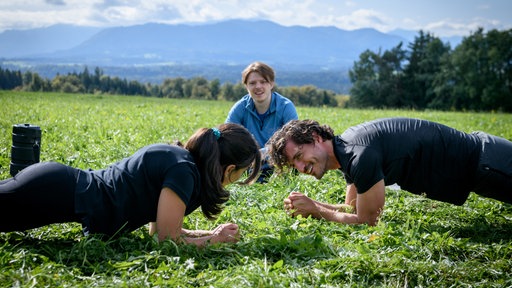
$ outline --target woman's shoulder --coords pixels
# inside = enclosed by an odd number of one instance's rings
[[[143,155],[151,155],[165,159],[170,157],[177,160],[183,160],[193,162],[193,158],[190,152],[181,146],[163,143],[155,143],[157,144],[152,144],[142,148],[137,152]]]

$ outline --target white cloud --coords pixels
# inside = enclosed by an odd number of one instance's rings
[[[464,22],[447,19],[440,21],[429,23],[422,29],[426,31],[431,31],[437,36],[455,36],[462,35],[466,36],[473,32],[477,31],[480,28],[484,28],[485,31],[496,29],[506,29],[499,21],[480,18],[475,18]]]
[[[504,5],[512,6],[512,2],[497,7],[495,2],[474,4],[473,0],[459,10],[456,3],[431,0],[429,4],[395,0],[384,3],[367,0],[307,0],[303,1],[287,0],[262,0],[258,1],[246,0],[113,0],[0,0],[0,32],[6,29],[34,28],[59,23],[93,26],[124,26],[150,22],[169,23],[196,23],[234,19],[266,19],[283,25],[320,26],[335,26],[342,29],[350,30],[370,27],[385,32],[398,28],[413,30],[431,30],[439,36],[466,35],[478,27],[504,29],[510,29],[511,18],[503,10]]]
[[[65,4],[66,3],[62,0],[45,0],[46,3],[53,5],[59,5],[64,6]]]
[[[350,30],[371,27],[381,31],[387,31],[391,30],[390,21],[385,15],[376,11],[372,10],[362,10],[357,10],[348,15],[344,16],[340,16],[335,18],[336,23],[333,24],[340,28]]]

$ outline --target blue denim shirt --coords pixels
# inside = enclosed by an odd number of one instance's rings
[[[276,92],[272,92],[270,105],[267,116],[262,121],[258,115],[253,100],[248,93],[244,96],[232,106],[225,122],[240,124],[249,130],[254,136],[262,149],[273,133],[291,120],[298,119],[298,115],[295,107],[292,101]]]

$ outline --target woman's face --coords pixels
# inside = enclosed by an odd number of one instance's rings
[[[224,187],[239,180],[242,175],[249,167],[237,169],[233,168],[235,167],[234,165],[230,165],[225,170],[222,184]]]
[[[269,101],[271,96],[272,91],[274,84],[273,82],[269,82],[257,72],[252,72],[247,76],[247,81],[245,85],[247,90],[254,102],[259,103],[263,103]]]

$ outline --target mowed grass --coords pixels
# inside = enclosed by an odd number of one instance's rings
[[[288,217],[282,209],[282,200],[291,190],[300,190],[317,199],[330,202],[344,202],[345,183],[338,171],[331,171],[320,181],[305,175],[285,175],[273,178],[267,185],[230,186],[233,195],[217,221],[207,221],[198,210],[185,219],[185,227],[192,229],[210,229],[221,223],[231,221],[240,225],[242,238],[238,244],[219,244],[200,249],[167,241],[159,244],[147,234],[147,226],[114,240],[101,240],[93,236],[84,237],[77,223],[52,225],[24,232],[0,233],[0,287],[92,287],[366,287],[512,287],[512,206],[471,194],[469,200],[461,207],[426,199],[403,191],[387,190],[386,208],[380,222],[376,227],[342,225],[311,219]],[[223,122],[232,103],[224,102],[113,96],[8,92],[0,91],[0,179],[8,178],[13,124],[30,123],[43,128],[41,161],[56,161],[85,169],[100,169],[131,154],[142,146],[159,142],[185,141],[197,128],[214,126]],[[415,117],[437,121],[467,132],[481,130],[512,140],[512,115],[497,113],[473,113],[396,110],[354,110],[334,108],[308,108],[298,107],[300,118],[311,118],[332,126],[337,135],[352,125],[377,118],[397,116]]]

